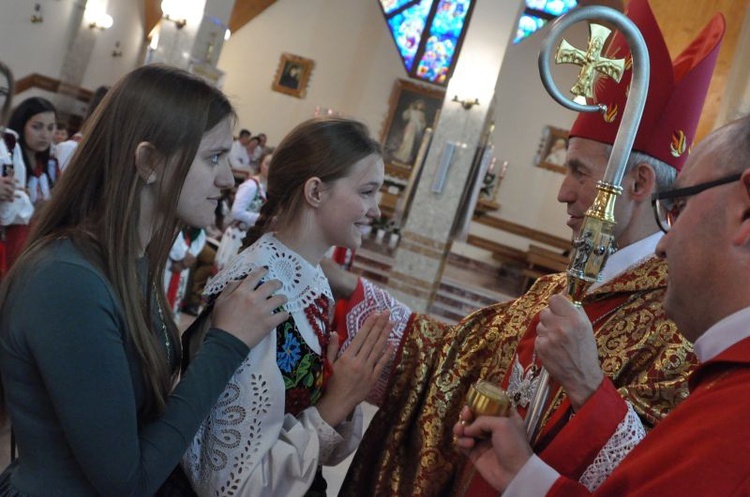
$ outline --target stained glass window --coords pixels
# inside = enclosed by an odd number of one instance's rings
[[[526,0],[526,7],[519,20],[516,36],[513,43],[517,43],[529,36],[550,21],[576,7],[578,3],[576,0]]]
[[[467,27],[474,0],[379,0],[380,4],[406,70],[412,77],[440,85],[446,85],[455,64],[466,27]]]

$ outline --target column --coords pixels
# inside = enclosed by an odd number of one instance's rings
[[[469,27],[464,39],[459,59],[446,91],[446,96],[414,197],[389,279],[389,292],[416,311],[424,312],[435,297],[450,246],[451,230],[456,219],[464,192],[468,186],[472,163],[481,144],[482,136],[492,118],[492,102],[506,48],[514,36],[518,17],[523,7],[523,2],[476,0]],[[469,107],[468,103],[475,99],[480,103]],[[467,109],[460,101],[467,102]]]
[[[93,1],[80,0],[74,4],[68,23],[67,51],[62,63],[59,77],[60,83],[55,103],[59,113],[73,115],[77,113],[80,106],[76,98],[91,57],[96,39],[96,28],[89,28],[85,21],[85,17],[90,17],[90,9],[100,9],[103,13],[107,5],[101,5],[103,0],[98,0],[98,5]]]
[[[228,29],[229,20],[235,0],[167,0],[162,3],[163,17],[156,29],[147,53],[146,63],[165,63],[188,70],[207,79],[215,84],[220,85],[223,74],[216,66]]]

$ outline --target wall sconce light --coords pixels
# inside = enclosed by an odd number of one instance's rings
[[[44,21],[41,9],[41,4],[37,3],[34,6],[34,10],[32,14],[30,19],[32,23],[41,23]]]
[[[181,29],[187,24],[187,20],[183,17],[179,18],[176,13],[180,7],[184,8],[184,6],[180,6],[177,1],[173,0],[163,0],[161,3],[161,9],[163,14],[162,19],[169,21],[174,22],[177,29]]]
[[[122,51],[120,48],[120,42],[116,40],[115,46],[111,54],[112,58],[120,57],[123,55]]]
[[[473,100],[466,99],[462,100],[459,100],[458,96],[456,94],[451,101],[454,102],[460,103],[463,108],[467,110],[469,110],[475,105],[479,105],[479,101],[477,97]]]
[[[113,19],[110,15],[106,14],[99,14],[89,22],[88,27],[91,29],[95,29],[97,28],[101,30],[105,30],[110,28],[113,24]]]

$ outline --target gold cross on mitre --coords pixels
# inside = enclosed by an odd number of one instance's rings
[[[577,96],[582,96],[592,99],[594,98],[593,87],[594,76],[597,71],[610,77],[615,81],[619,83],[624,71],[625,59],[607,59],[601,55],[601,51],[607,38],[610,34],[611,30],[601,25],[591,23],[590,28],[590,34],[588,48],[585,52],[576,48],[563,39],[557,51],[555,62],[559,64],[568,63],[582,66],[576,83],[571,89],[571,93]]]

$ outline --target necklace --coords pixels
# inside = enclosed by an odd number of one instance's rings
[[[164,340],[166,350],[166,354],[168,366],[171,370],[172,359],[171,346],[171,340],[170,340],[165,321],[161,305],[158,299],[155,299],[161,326],[162,335]]]
[[[329,302],[325,295],[321,294],[313,300],[313,302],[304,309],[307,320],[313,329],[323,350],[324,351],[330,340],[329,319]],[[321,329],[320,322],[324,324],[325,329]]]

